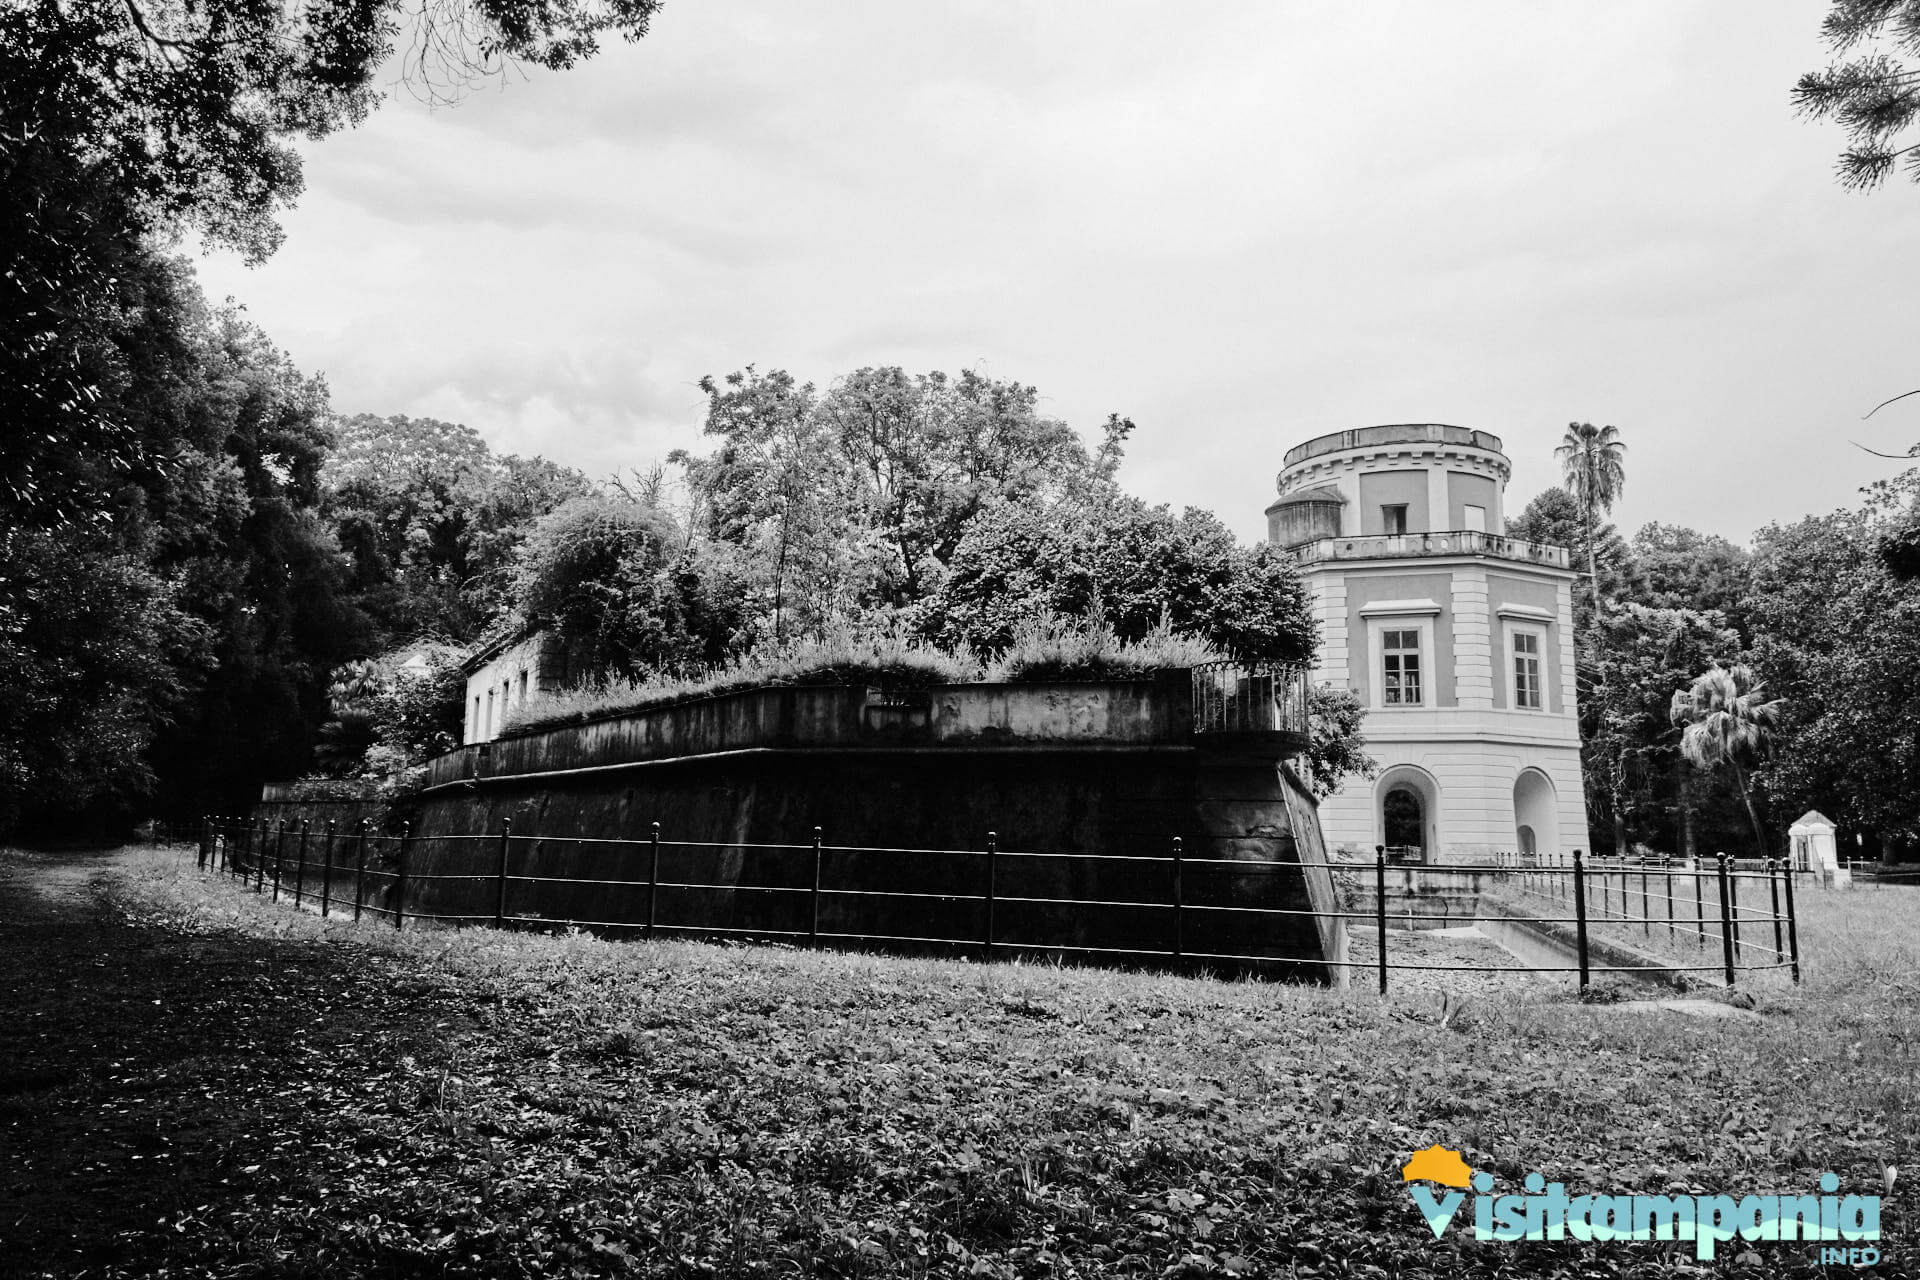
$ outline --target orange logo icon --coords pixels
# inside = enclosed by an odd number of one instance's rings
[[[1425,1180],[1464,1189],[1469,1187],[1472,1171],[1457,1151],[1437,1144],[1416,1152],[1403,1167],[1403,1181]]]

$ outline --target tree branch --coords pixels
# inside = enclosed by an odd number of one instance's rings
[[[1875,406],[1862,420],[1870,419],[1878,410],[1898,401],[1920,394],[1920,387],[1886,400]],[[1866,451],[1873,452],[1871,449]]]

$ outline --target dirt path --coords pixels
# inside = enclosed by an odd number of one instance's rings
[[[100,891],[118,856],[114,851],[35,853],[0,848],[0,1223],[0,1276],[95,1274],[221,1274],[222,1238],[245,1232],[245,1201],[256,1192],[249,1171],[309,1139],[316,1118],[304,1110],[298,1084],[317,1054],[335,1058],[339,1069],[374,1067],[405,1052],[432,1054],[433,998],[395,986],[378,960],[339,944],[285,943],[235,934],[195,935],[134,918]]]

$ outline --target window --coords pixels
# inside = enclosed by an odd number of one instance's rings
[[[1419,705],[1422,701],[1421,674],[1421,634],[1418,628],[1387,629],[1381,632],[1382,672],[1382,697],[1384,705],[1393,706]]]
[[[1408,508],[1406,504],[1381,506],[1383,530],[1386,534],[1393,535],[1405,534],[1407,530],[1407,512]]]
[[[477,693],[473,700],[472,716],[470,724],[469,741],[477,741],[482,732],[481,707],[481,699]]]
[[[1541,634],[1538,630],[1515,628],[1511,636],[1514,679],[1514,704],[1517,709],[1538,710],[1542,708],[1541,654]]]
[[[527,671],[523,670],[519,673],[519,702],[524,704],[528,698],[529,676]]]
[[[1470,531],[1487,532],[1486,508],[1479,505],[1465,504],[1463,508],[1463,528]]]
[[[488,738],[492,736],[495,719],[495,691],[489,688],[486,698],[486,714],[482,729],[482,737]]]

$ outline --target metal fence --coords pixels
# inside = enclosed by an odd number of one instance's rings
[[[791,941],[822,945],[944,949],[985,955],[1048,954],[1201,967],[1288,968],[1325,965],[1322,955],[1272,946],[1222,947],[1202,940],[1284,937],[1283,919],[1312,929],[1315,911],[1247,904],[1275,874],[1298,874],[1298,863],[1190,856],[1181,837],[1168,840],[1165,853],[1062,853],[1003,849],[992,831],[972,850],[832,845],[816,827],[807,841],[785,844],[667,839],[656,822],[645,840],[518,834],[507,824],[494,834],[418,835],[298,823],[210,819],[198,844],[198,864],[241,879],[261,894],[327,915],[379,916],[399,927],[421,923]],[[1073,942],[1049,940],[1047,925],[1106,912],[1105,939]],[[543,889],[591,890],[600,909],[591,915],[542,911]],[[907,927],[857,930],[835,927],[845,902],[857,902]],[[753,910],[759,921],[745,926],[713,919],[720,894],[728,908],[741,899],[776,899],[785,906]],[[914,887],[916,880],[969,884],[968,890]],[[541,874],[544,862],[568,863],[566,874]],[[1129,933],[1145,940],[1133,946],[1114,936]]]
[[[1494,864],[1391,864],[1383,846],[1372,863],[1331,864],[1338,903],[1316,910],[1300,878],[1296,906],[1249,905],[1263,877],[1300,873],[1298,862],[1194,857],[1176,836],[1162,853],[1052,853],[1002,849],[994,832],[971,850],[831,845],[817,827],[806,842],[774,844],[674,840],[653,824],[646,840],[497,833],[422,836],[357,827],[209,818],[197,838],[198,863],[319,915],[433,924],[790,941],[818,945],[949,949],[988,957],[1036,954],[1191,967],[1371,971],[1384,994],[1392,972],[1516,972],[1576,975],[1583,989],[1598,975],[1712,975],[1733,986],[1742,974],[1783,970],[1801,979],[1793,878],[1783,861],[1676,866],[1503,855]],[[1461,922],[1455,913],[1390,909],[1389,872],[1418,880],[1414,896],[1455,886],[1474,899],[1474,913],[1521,927],[1565,964],[1423,964],[1394,922],[1433,926]],[[1047,936],[1047,925],[1103,912],[1132,938],[1062,941]],[[1300,946],[1310,928],[1324,941],[1332,935],[1371,941],[1377,953],[1364,961]],[[543,912],[555,888],[592,894],[593,914]],[[775,901],[746,926],[720,920],[742,901]],[[859,903],[882,928],[840,928],[846,903]]]

